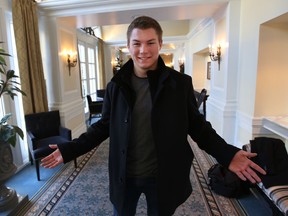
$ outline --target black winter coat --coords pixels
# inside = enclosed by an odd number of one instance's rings
[[[234,155],[239,149],[226,143],[215,131],[199,112],[197,108],[191,77],[180,73],[170,68],[166,67],[162,59],[159,57],[157,71],[148,71],[148,77],[152,99],[152,110],[151,114],[152,126],[152,130],[157,152],[158,166],[157,185],[158,189],[159,211],[159,216],[165,216],[172,215],[177,207],[185,201],[190,195],[192,191],[191,183],[189,177],[192,161],[194,157],[193,153],[187,139],[188,134],[197,143],[199,147],[215,157],[223,166],[228,166]],[[121,212],[125,191],[127,146],[129,145],[129,141],[131,125],[131,115],[135,96],[130,83],[131,75],[133,72],[133,61],[129,60],[113,78],[107,86],[103,105],[102,118],[97,122],[89,127],[88,131],[70,143],[59,145],[65,163],[78,156],[83,154],[100,144],[110,136],[109,161],[110,197],[111,201],[118,211]]]

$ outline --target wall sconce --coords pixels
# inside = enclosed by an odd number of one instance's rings
[[[211,61],[218,61],[218,70],[220,70],[221,53],[221,45],[219,44],[216,49],[216,53],[215,54],[215,49],[209,45],[209,54]]]
[[[71,67],[75,67],[77,64],[77,53],[73,53],[71,50],[68,54],[67,52],[67,60],[69,72],[69,76],[71,76]]]
[[[123,64],[122,54],[122,50],[120,49],[116,49],[115,54],[115,60],[113,62],[113,75],[115,75],[121,68]]]

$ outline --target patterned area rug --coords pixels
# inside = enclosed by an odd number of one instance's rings
[[[17,215],[36,216],[53,215],[57,216],[67,215],[71,216],[86,215],[104,216],[113,215],[113,207],[109,199],[108,158],[109,145],[107,140],[99,147],[94,149],[85,155],[78,158],[78,168],[75,169],[73,163],[67,164],[34,196],[26,206],[17,213]],[[191,170],[191,182],[193,186],[193,192],[186,202],[177,208],[174,216],[194,216],[199,215],[203,216],[210,215],[225,215],[234,216],[245,215],[241,208],[236,200],[223,197],[211,192],[208,185],[207,171],[214,162],[212,158],[198,148],[196,144],[191,139],[189,140],[195,156]],[[144,195],[140,199],[137,208],[137,216],[143,216],[147,215],[146,210],[146,203]]]

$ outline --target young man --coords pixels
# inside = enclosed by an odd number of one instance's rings
[[[256,154],[246,152],[226,143],[215,131],[199,112],[197,108],[191,77],[178,72],[166,67],[159,54],[162,44],[162,30],[158,22],[149,17],[142,16],[135,19],[127,29],[127,43],[131,58],[112,79],[107,86],[101,119],[90,127],[87,132],[71,142],[51,147],[57,150],[42,160],[42,166],[52,168],[63,162],[65,163],[87,152],[110,137],[109,173],[110,183],[110,198],[115,208],[115,215],[128,216],[135,215],[137,203],[141,193],[145,193],[148,209],[148,215],[168,216],[173,214],[176,208],[188,198],[192,191],[189,175],[192,161],[194,156],[187,139],[188,134],[203,149],[214,157],[222,164],[238,175],[243,180],[249,180],[253,183],[262,181],[253,170],[265,175],[265,171],[249,159],[256,156]]]

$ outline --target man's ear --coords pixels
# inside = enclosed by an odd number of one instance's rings
[[[160,49],[159,50],[162,48],[163,40],[159,40]]]
[[[126,47],[127,48],[129,53],[130,53],[130,45],[128,43]]]

